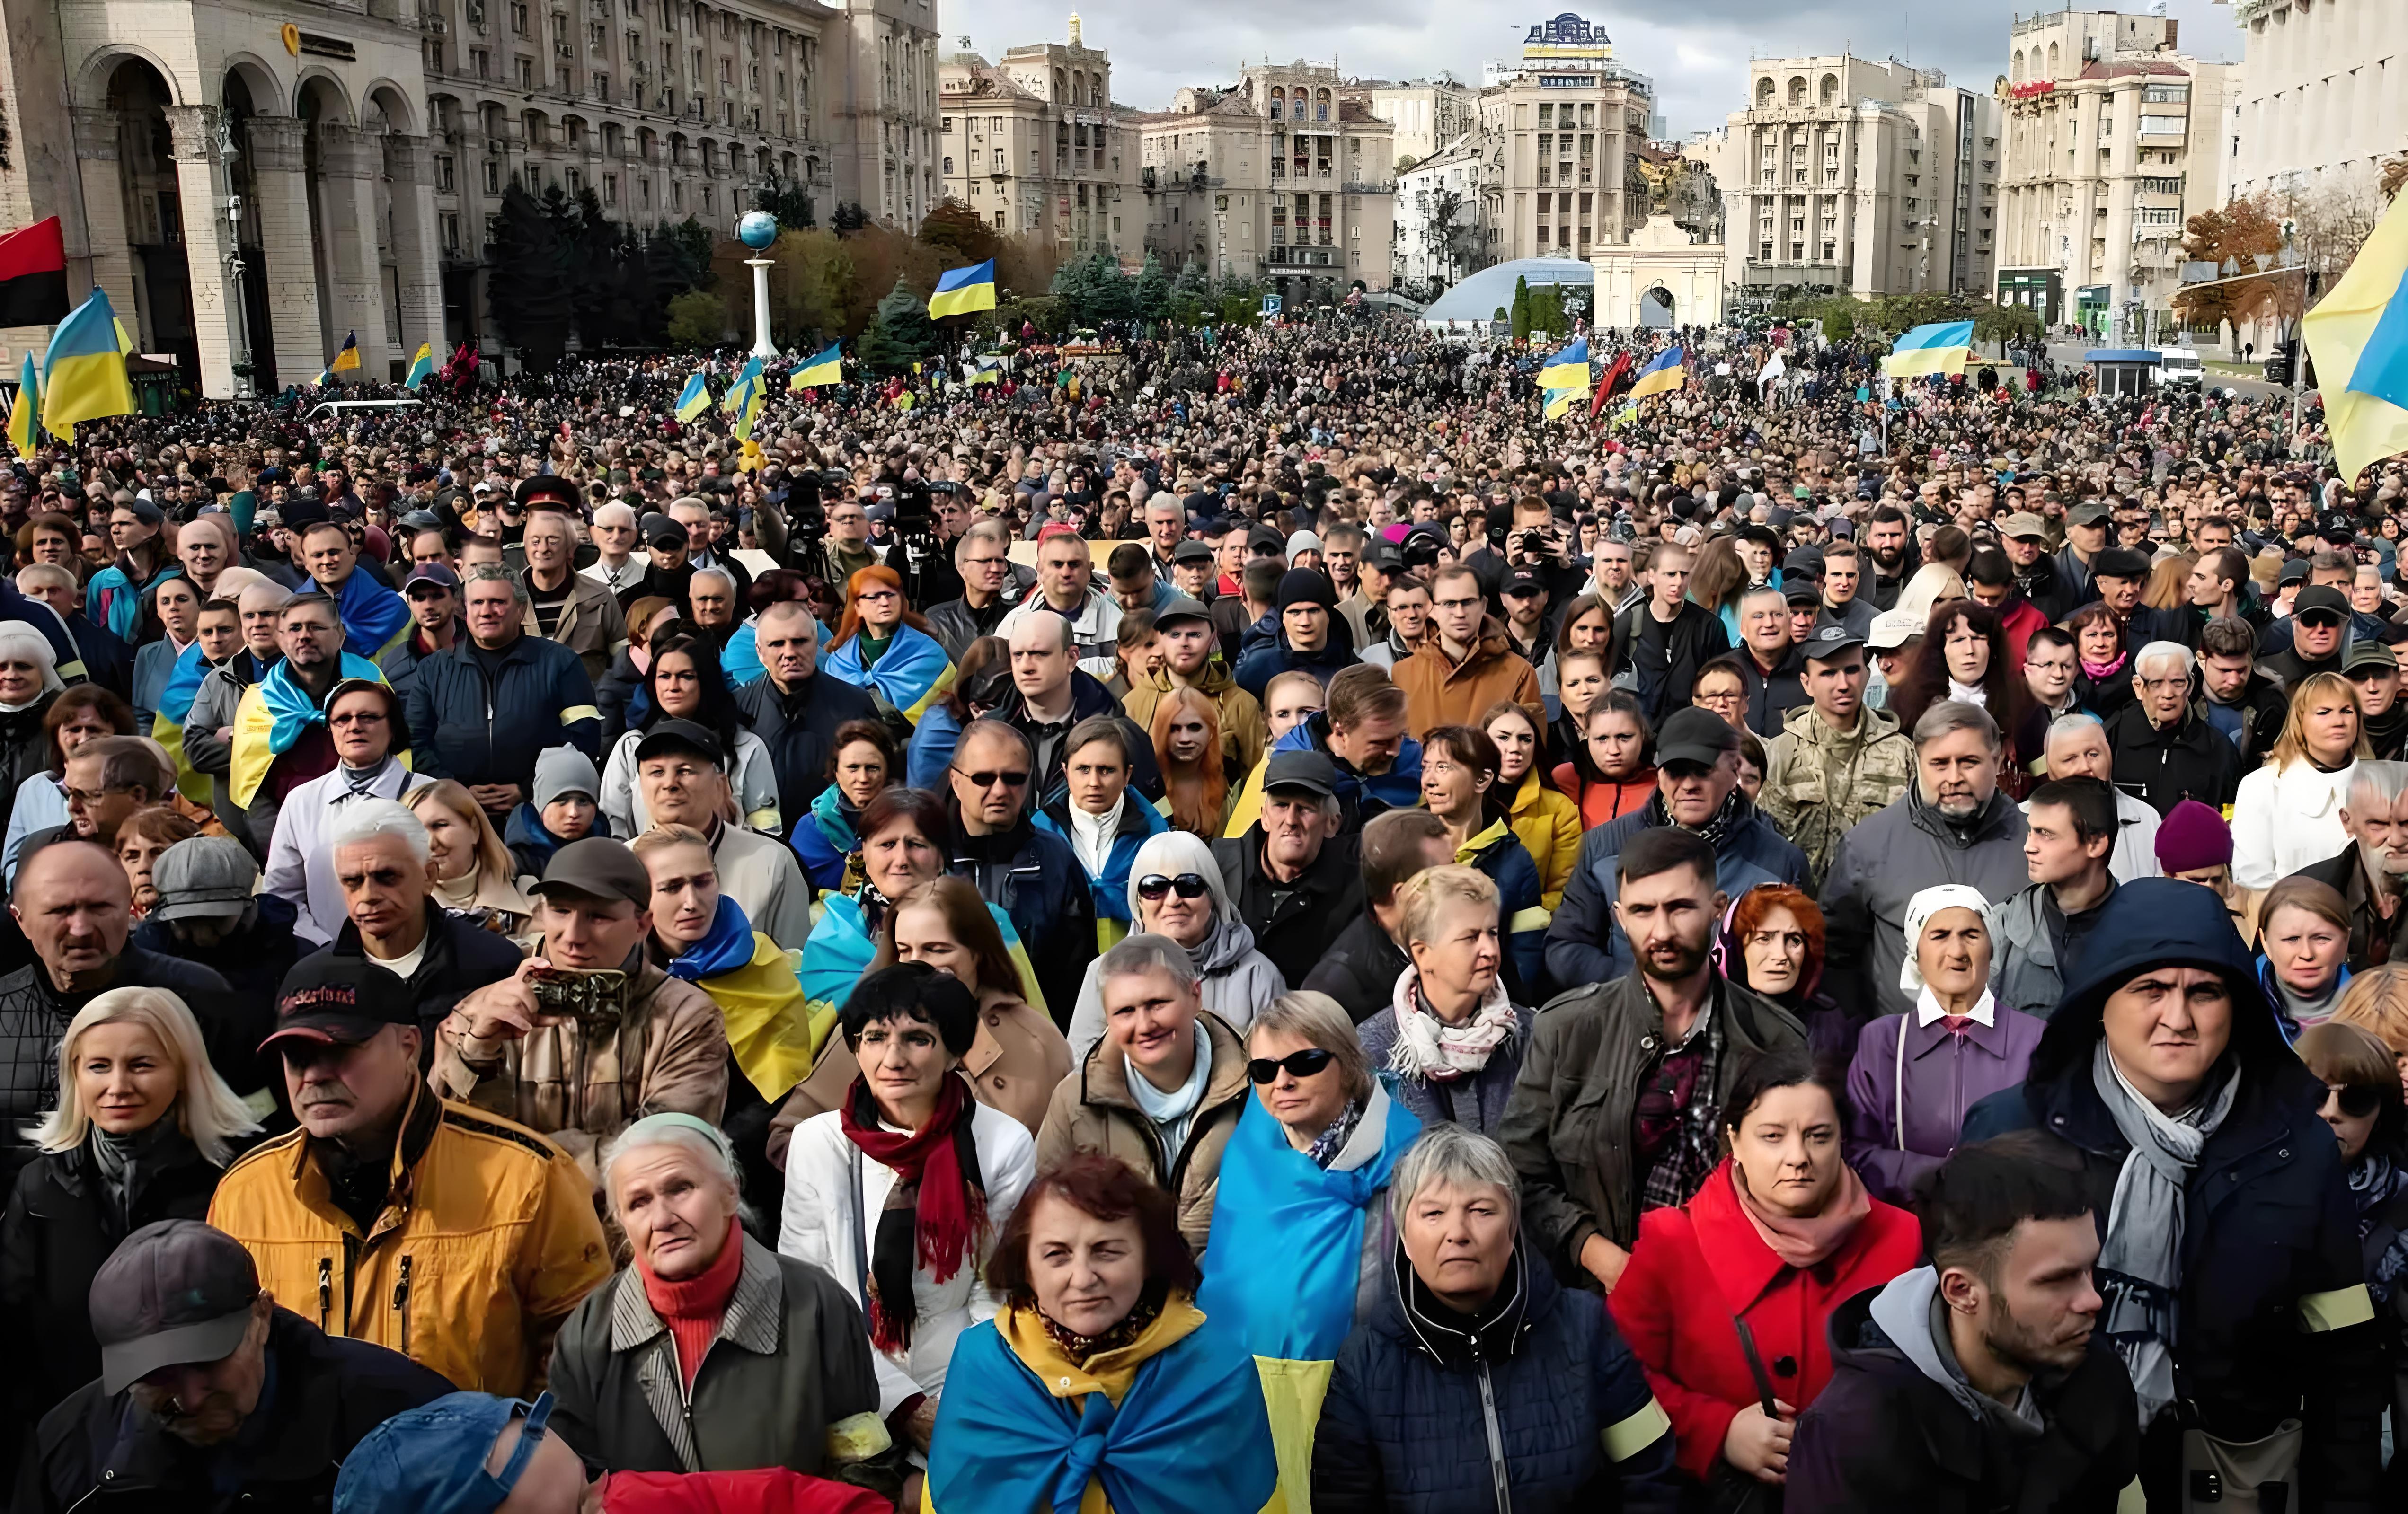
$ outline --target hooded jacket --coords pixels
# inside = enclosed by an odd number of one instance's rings
[[[1841,836],[1819,899],[1827,922],[1828,959],[1835,968],[1834,996],[1869,1013],[1902,1014],[1912,1010],[1914,998],[1899,986],[1905,951],[1905,907],[1917,892],[1944,883],[1970,884],[1992,901],[2001,901],[2027,886],[2029,875],[2022,849],[2028,824],[2022,812],[2004,793],[1997,793],[1968,825],[1952,826],[1922,800],[1917,785],[1911,782],[1898,799]]]
[[[1395,682],[1406,693],[1409,728],[1417,739],[1440,724],[1476,724],[1490,707],[1508,700],[1526,707],[1535,724],[1546,721],[1546,709],[1534,667],[1513,650],[1502,624],[1493,617],[1484,617],[1477,642],[1459,663],[1450,658],[1435,631],[1426,637],[1411,657],[1399,661],[1391,671]]]
[[[1540,871],[1542,907],[1550,912],[1557,906],[1575,863],[1585,827],[1578,805],[1570,796],[1541,783],[1535,765],[1512,793],[1509,804],[1510,823]]]
[[[2291,1054],[2222,902],[2212,892],[2170,879],[2141,879],[2120,887],[2104,907],[2079,971],[2043,1033],[2025,1081],[1978,1103],[1965,1121],[1964,1141],[2035,1128],[2069,1144],[2082,1164],[2103,1237],[2129,1148],[2094,1084],[2092,1062],[2108,997],[2145,969],[2171,964],[2209,968],[2224,979],[2231,998],[2229,1042],[2219,1065],[2242,1080],[2234,1102],[2188,1174],[2172,1338],[2176,1385],[2210,1434],[2230,1440],[2258,1439],[2288,1418],[2305,1423],[2299,1507],[2327,1509],[2372,1508],[2379,1474],[2378,1421],[2390,1378],[2363,1276],[2356,1214],[2338,1148],[2316,1113],[2321,1086]],[[2143,1466],[2144,1482],[2172,1489],[2172,1468]]]
[[[1238,687],[1257,701],[1257,708],[1269,680],[1282,673],[1298,671],[1310,674],[1325,687],[1337,673],[1358,662],[1351,624],[1334,612],[1328,615],[1328,631],[1321,649],[1302,653],[1292,648],[1279,615],[1267,616],[1247,633],[1246,643],[1231,676]]]
[[[1618,893],[1617,859],[1625,845],[1641,830],[1671,823],[1660,793],[1644,807],[1586,835],[1562,900],[1546,929],[1545,962],[1553,981],[1567,988],[1610,982],[1633,969],[1635,957],[1612,911]],[[1733,899],[1757,884],[1772,882],[1800,886],[1808,874],[1804,853],[1782,836],[1758,810],[1742,799],[1742,812],[1715,851],[1717,887]]]
[[[1766,771],[1757,804],[1768,820],[1806,855],[1810,877],[1817,886],[1827,873],[1842,836],[1851,828],[1895,801],[1915,778],[1915,749],[1893,714],[1863,705],[1851,730],[1836,731],[1810,705],[1790,710],[1766,747]]]
[[[1928,1264],[1846,1300],[1829,1319],[1832,1378],[1821,1396],[1798,1421],[1786,1472],[1786,1499],[1821,1514],[1881,1514],[1912,1507],[1921,1514],[2110,1514],[2140,1468],[2140,1435],[2130,1380],[2104,1338],[2094,1335],[2085,1356],[2069,1371],[2038,1374],[2028,1385],[2028,1402],[2040,1420],[2036,1425],[1971,1387],[1935,1326],[1937,1275]]]
[[[2114,754],[2113,772],[2115,787],[2146,802],[2162,817],[2184,799],[2193,799],[2220,810],[2233,802],[2243,772],[2241,753],[2231,741],[2186,707],[2175,726],[2160,730],[2136,700],[2106,723],[2106,735]]]
[[[1191,869],[1205,880],[1213,914],[1210,933],[1188,955],[1202,983],[1202,1007],[1242,1036],[1259,1013],[1287,988],[1278,967],[1257,948],[1256,939],[1231,893],[1227,880],[1201,839],[1181,833],[1168,833],[1161,841],[1149,840],[1138,850],[1152,849],[1147,868],[1173,876]],[[1082,1062],[1105,1035],[1105,1018],[1096,963],[1089,963],[1068,1030],[1073,1062]],[[1121,904],[1126,919],[1137,920],[1139,903],[1133,879],[1125,879]]]

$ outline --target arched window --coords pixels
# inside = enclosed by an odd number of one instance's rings
[[[1776,86],[1771,78],[1768,77],[1758,80],[1756,92],[1756,103],[1759,107],[1769,107],[1774,104]]]
[[[1840,81],[1835,74],[1826,74],[1822,79],[1820,85],[1820,103],[1827,107],[1839,103]]]
[[[1803,76],[1795,76],[1789,81],[1787,96],[1787,104],[1792,107],[1803,107],[1807,102],[1807,85]]]
[[[2012,82],[2021,84],[2025,79],[2025,53],[2019,49],[2013,53],[2010,78]]]
[[[1326,88],[1319,91],[1315,103],[1316,120],[1325,122],[1330,119],[1331,98],[1331,91]]]
[[[942,160],[942,173],[951,177],[954,172],[954,161],[951,155],[945,155]]]
[[[2059,45],[2053,41],[2048,48],[2047,62],[2048,71],[2047,78],[2053,80],[2058,77],[2060,64]]]

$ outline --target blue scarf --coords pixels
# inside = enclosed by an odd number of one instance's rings
[[[1112,1514],[1252,1514],[1271,1501],[1278,1471],[1255,1364],[1217,1321],[1208,1321],[1141,1364],[1117,1407],[1102,1390],[1086,1393],[1077,1403],[1048,1392],[988,1321],[962,1334],[953,1350],[927,1469],[929,1506],[947,1514],[983,1509],[1030,1510],[1041,1514],[1077,1514],[1091,1478],[1099,1481]]]
[[[1230,1327],[1250,1354],[1283,1361],[1333,1361],[1354,1323],[1365,1223],[1405,1150],[1418,1137],[1422,1121],[1399,1102],[1377,1093],[1363,1121],[1383,1121],[1381,1149],[1370,1160],[1349,1170],[1326,1170],[1290,1146],[1282,1125],[1250,1096],[1222,1156],[1221,1191],[1244,1200],[1215,1207],[1197,1302],[1209,1317]]]
[[[735,898],[723,893],[711,927],[704,938],[691,945],[666,966],[668,975],[684,981],[695,982],[749,965],[756,950],[750,921]]]
[[[346,650],[370,659],[379,656],[406,632],[413,619],[403,595],[375,579],[366,570],[356,566],[336,597],[340,620],[346,631]],[[324,593],[312,578],[308,591]]]
[[[291,749],[309,726],[326,724],[327,713],[294,679],[289,661],[280,661],[258,684],[269,717],[268,750],[279,757]],[[339,680],[358,678],[375,682],[385,681],[376,664],[347,651],[339,655]]]
[[[875,954],[876,944],[864,926],[860,903],[853,895],[832,893],[824,897],[822,917],[810,934],[803,952],[799,977],[808,1005],[814,1009],[824,1006],[840,1007]]]

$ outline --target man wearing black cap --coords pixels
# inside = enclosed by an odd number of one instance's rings
[[[1818,888],[1842,834],[1898,798],[1914,775],[1914,750],[1893,715],[1864,704],[1869,675],[1863,641],[1842,624],[1824,624],[1801,650],[1807,707],[1790,710],[1767,746],[1767,769],[1758,799],[1763,815],[1807,856],[1810,892]]]
[[[2069,606],[2067,613],[2100,594],[2092,581],[2092,565],[2097,556],[2107,550],[2112,510],[2104,501],[2091,500],[2078,504],[2065,513],[2066,536],[2064,548],[2055,557],[2059,598]]]
[[[691,721],[668,720],[656,722],[636,746],[637,796],[652,825],[681,824],[701,833],[710,845],[724,893],[740,906],[755,929],[781,944],[809,937],[811,890],[795,851],[778,840],[728,821],[731,787],[718,734]]]
[[[2154,637],[2156,612],[2140,604],[2151,572],[2148,557],[2138,551],[2119,546],[2104,549],[2092,559],[2092,586],[2098,599],[2108,607],[2122,628],[2128,649]]]
[[[1189,597],[1209,606],[1217,595],[1213,553],[1210,543],[1197,538],[1188,538],[1179,543],[1172,552],[1170,577],[1173,587]]]
[[[236,1239],[195,1220],[165,1220],[128,1235],[93,1278],[89,1318],[101,1349],[102,1375],[45,1416],[20,1473],[15,1507],[22,1514],[57,1514],[79,1506],[258,1510],[269,1514],[322,1509],[351,1449],[384,1420],[452,1392],[440,1376],[383,1347],[330,1336],[262,1289],[252,1258]]]
[[[1675,826],[1704,838],[1714,850],[1716,886],[1732,899],[1762,882],[1800,886],[1809,872],[1804,853],[1777,831],[1739,787],[1740,733],[1710,710],[1692,706],[1674,712],[1657,732],[1657,792],[1642,807],[1586,833],[1560,905],[1547,931],[1546,963],[1557,985],[1606,984],[1633,967],[1632,949],[1615,911],[1618,855],[1630,839],[1651,827]]]
[[[598,750],[601,719],[591,682],[576,654],[557,642],[524,634],[525,593],[517,578],[496,564],[471,569],[465,595],[468,639],[421,664],[406,697],[415,772],[428,778],[450,778],[464,783],[498,826],[528,796],[537,757],[546,750],[570,743],[593,758]]]
[[[1364,909],[1359,832],[1341,834],[1343,814],[1336,796],[1335,766],[1328,755],[1312,750],[1273,752],[1265,765],[1260,818],[1240,836],[1214,840],[1211,847],[1228,893],[1254,937],[1255,948],[1273,963],[1290,987],[1300,986],[1330,944]]]
[[[1326,577],[1315,569],[1290,569],[1281,578],[1277,596],[1277,622],[1258,625],[1249,631],[1234,676],[1240,688],[1259,701],[1269,680],[1283,672],[1300,671],[1313,675],[1325,686],[1337,672],[1356,662],[1350,625],[1335,612],[1336,593]]]
[[[2260,660],[2259,667],[2267,676],[2279,679],[2286,689],[2295,688],[2304,678],[2317,672],[2341,670],[2344,636],[2351,615],[2349,602],[2341,589],[2317,583],[2300,592],[2287,622],[2291,645]]]
[[[1510,649],[1536,668],[1547,662],[1552,652],[1553,621],[1550,613],[1550,589],[1546,578],[1537,568],[1517,565],[1506,570],[1500,591],[1504,618],[1503,626]]]
[[[553,1336],[579,1302],[609,1276],[612,1267],[586,1175],[561,1148],[516,1123],[438,1098],[421,1070],[422,1031],[416,999],[399,977],[372,962],[322,951],[300,962],[286,978],[267,1049],[280,1055],[298,1129],[255,1148],[228,1168],[213,1197],[208,1221],[248,1248],[267,1291],[323,1331],[402,1351],[452,1384],[515,1394],[541,1386]]]
[[[623,612],[639,599],[650,597],[666,597],[679,607],[679,614],[689,617],[688,588],[694,570],[687,559],[689,537],[685,527],[663,514],[647,517],[642,531],[650,564],[642,575],[619,591],[616,597]]]
[[[599,1150],[619,1131],[649,1112],[680,1111],[716,1124],[724,1108],[730,1064],[724,1018],[706,991],[654,965],[644,947],[651,930],[651,884],[644,864],[623,842],[591,836],[555,850],[537,886],[540,939],[516,976],[467,993],[442,1022],[432,1080],[438,1093],[536,1129],[568,1151],[597,1182]]]
[[[1121,701],[1123,712],[1141,731],[1150,732],[1157,704],[1175,688],[1192,689],[1215,704],[1224,750],[1224,774],[1236,776],[1250,773],[1268,745],[1269,733],[1257,696],[1240,686],[1220,658],[1208,607],[1182,593],[1175,593],[1155,609],[1155,624],[1163,652],[1163,665],[1149,675],[1140,676]]]
[[[430,562],[410,568],[402,590],[409,605],[413,624],[404,637],[377,660],[391,685],[405,695],[419,665],[427,658],[451,651],[466,631],[460,613],[460,578],[447,563]]]

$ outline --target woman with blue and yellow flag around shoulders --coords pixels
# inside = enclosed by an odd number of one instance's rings
[[[1256,1362],[1278,1459],[1281,1487],[1292,1514],[1309,1514],[1313,1436],[1337,1356],[1357,1319],[1358,1306],[1374,1302],[1397,1239],[1385,1198],[1398,1162],[1419,1136],[1423,1124],[1375,1077],[1346,1011],[1325,993],[1300,992],[1281,995],[1246,1033],[1254,1101],[1244,1110],[1224,1153],[1197,1301],[1207,1317],[1230,1329]]]
[[[1288,1509],[1258,1374],[1233,1328],[1198,1307],[1197,1269],[1182,1239],[1169,1196],[1112,1157],[1077,1156],[1038,1177],[1005,1227],[986,1268],[1005,1305],[994,1320],[975,1325],[957,1339],[937,1415],[921,1504],[923,1514],[1280,1514]]]
[[[836,678],[869,693],[891,726],[899,721],[898,737],[909,735],[929,705],[951,688],[954,676],[953,664],[919,613],[908,606],[899,574],[882,564],[858,569],[847,579],[845,606],[836,637],[823,654],[822,668]]]

